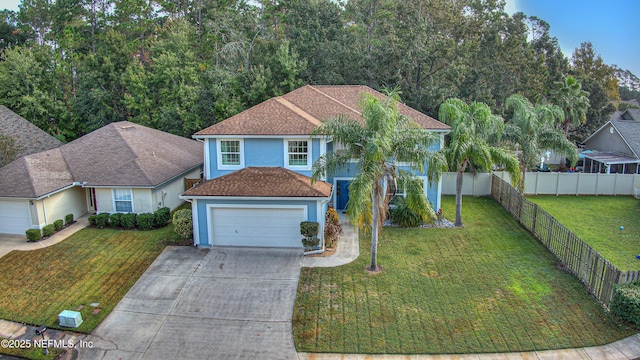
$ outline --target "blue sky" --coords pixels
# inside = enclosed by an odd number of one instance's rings
[[[530,16],[537,16],[550,24],[551,35],[557,37],[561,48],[565,56],[570,58],[574,50],[583,42],[591,42],[595,51],[602,56],[604,62],[610,65],[616,64],[619,68],[629,70],[640,78],[640,21],[640,0],[507,0],[506,11],[511,14],[521,11]]]
[[[620,68],[629,70],[640,78],[640,24],[638,20],[640,16],[640,0],[507,0],[506,11],[510,14],[521,11],[528,15],[537,16],[550,24],[552,36],[557,37],[564,54],[569,58],[575,48],[579,47],[582,42],[591,41],[596,52],[600,54],[605,62],[610,65],[615,64]],[[6,8],[17,11],[20,0],[1,0],[0,8]]]

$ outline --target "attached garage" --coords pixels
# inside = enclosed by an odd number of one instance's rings
[[[301,247],[300,222],[307,220],[306,207],[274,206],[261,206],[255,205],[248,207],[242,206],[216,205],[210,205],[210,241],[213,246],[241,246],[264,247]]]
[[[319,222],[319,238],[323,240],[323,234],[325,215],[332,193],[331,185],[323,181],[312,182],[310,177],[279,167],[248,167],[208,181],[186,191],[181,198],[192,203],[194,230],[194,246],[230,246],[302,248],[300,225],[302,221]]]
[[[11,234],[24,234],[26,230],[30,229],[31,225],[29,203],[27,200],[4,200],[0,200],[0,233]]]

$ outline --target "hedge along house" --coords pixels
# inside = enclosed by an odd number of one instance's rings
[[[117,122],[105,126],[58,148],[22,157],[0,169],[0,233],[23,234],[29,228],[41,228],[68,214],[73,214],[75,218],[88,213],[108,212],[137,213],[152,212],[162,207],[175,208],[184,202],[178,196],[185,191],[184,178],[201,177],[203,154],[202,143],[128,122]]]
[[[300,221],[314,221],[320,224],[319,238],[323,238],[325,215],[329,205],[343,210],[349,198],[349,183],[357,169],[354,164],[312,185],[310,176],[313,163],[323,154],[341,146],[325,136],[311,136],[312,131],[327,120],[343,114],[360,120],[359,104],[364,93],[370,93],[382,99],[384,95],[366,86],[313,86],[307,85],[282,96],[270,99],[247,110],[196,133],[193,137],[204,142],[204,183],[185,192],[182,198],[192,203],[194,230],[194,244],[198,246],[229,246],[301,247]],[[399,112],[412,118],[427,131],[441,132],[441,141],[432,145],[432,150],[439,150],[450,127],[403,104],[399,104]],[[426,173],[417,175],[424,178],[424,191],[436,209],[440,204],[440,184],[428,184]]]

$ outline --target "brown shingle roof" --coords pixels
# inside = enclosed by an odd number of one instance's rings
[[[155,186],[179,174],[203,163],[204,157],[202,144],[196,141],[128,122],[117,122],[105,126],[66,145],[61,148],[65,160],[77,181],[83,182],[87,180],[89,186]]]
[[[226,196],[249,197],[330,197],[332,185],[322,181],[318,181],[311,186],[311,178],[287,169],[276,167],[248,167],[231,173],[208,181],[187,191],[183,195],[187,197],[194,196]]]
[[[59,149],[53,149],[20,158],[0,169],[0,196],[32,198],[36,198],[42,195],[56,191],[72,184],[74,180],[66,165]]]
[[[203,163],[203,145],[196,141],[128,122],[112,123],[56,149],[26,156],[15,161],[0,169],[0,197],[20,197],[35,198],[70,185],[74,182],[87,182],[86,186],[109,186],[154,187]]]
[[[365,86],[316,86],[306,85],[280,97],[270,99],[221,122],[197,132],[194,136],[219,135],[309,135],[321,122],[344,114],[356,119],[360,118],[359,105],[363,93],[370,93],[379,98],[384,98],[383,94]],[[434,130],[450,130],[449,126],[401,103],[398,108],[402,114],[409,116],[425,129]]]
[[[62,145],[62,142],[50,135],[19,115],[4,106],[0,105],[0,134],[14,138],[16,143],[20,148],[17,158],[27,155],[56,148]]]

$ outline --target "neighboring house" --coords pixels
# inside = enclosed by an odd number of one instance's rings
[[[184,192],[184,178],[200,178],[203,159],[202,143],[128,122],[117,122],[105,126],[58,148],[25,156],[0,169],[0,233],[23,234],[29,228],[41,228],[70,213],[77,217],[87,213],[108,212],[137,213],[152,212],[162,207],[175,208],[184,202],[178,196]]]
[[[39,152],[56,148],[62,145],[60,141],[4,106],[0,105],[0,136],[7,137],[13,139],[17,151],[13,154],[12,159],[17,159],[23,156]]]
[[[354,177],[355,164],[311,186],[311,165],[323,154],[341,146],[325,136],[311,136],[311,132],[324,121],[343,114],[360,120],[359,104],[365,92],[381,98],[385,95],[365,86],[305,86],[282,96],[270,99],[243,112],[196,133],[192,137],[204,141],[204,183],[185,192],[182,198],[192,202],[194,225],[194,243],[198,246],[230,245],[235,246],[256,246],[301,247],[300,221],[315,221],[320,223],[319,237],[323,238],[325,214],[329,204],[340,210],[345,208],[349,198],[349,182]],[[411,117],[426,130],[441,133],[440,141],[432,146],[432,150],[439,150],[450,127],[403,104],[399,104],[400,113]],[[418,175],[424,179],[424,191],[435,208],[440,207],[440,184],[428,184],[426,172]]]
[[[586,139],[583,143],[585,150],[579,156],[584,159],[584,172],[591,173],[613,173],[640,174],[640,109],[630,108],[622,112],[618,111],[611,115],[611,119]]]

